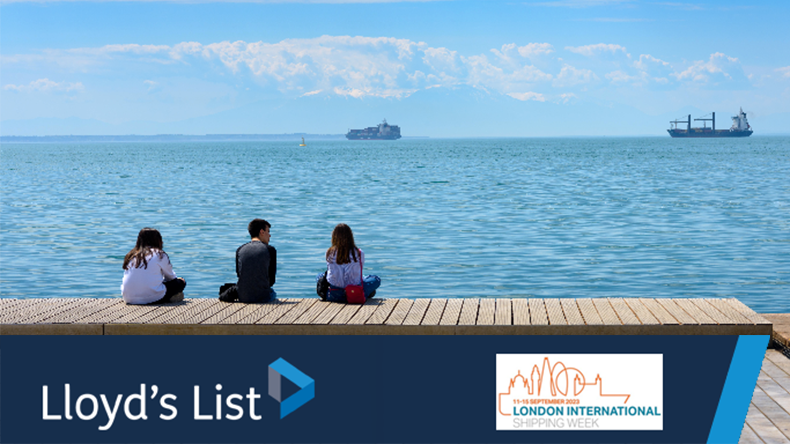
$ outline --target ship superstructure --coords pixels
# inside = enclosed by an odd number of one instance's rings
[[[398,125],[389,125],[385,118],[382,123],[377,126],[358,130],[354,129],[350,129],[346,135],[348,140],[396,140],[401,138],[400,129]]]
[[[678,120],[670,121],[672,127],[667,130],[671,137],[676,138],[725,137],[749,137],[753,132],[749,124],[745,113],[741,108],[739,114],[732,117],[733,124],[729,130],[716,130],[716,125],[715,112],[710,113],[710,119],[706,116],[694,119],[694,121],[703,121],[703,127],[691,128],[692,117],[689,113],[687,120]],[[686,129],[680,129],[679,124],[685,124]],[[711,122],[711,127],[707,127],[707,122]]]

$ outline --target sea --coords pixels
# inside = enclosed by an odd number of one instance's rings
[[[0,296],[12,298],[53,297],[119,297],[123,259],[143,227],[158,228],[177,274],[187,279],[186,297],[216,298],[221,284],[235,281],[235,250],[250,239],[245,227],[255,217],[271,222],[272,244],[278,251],[277,294],[287,298],[315,297],[315,276],[326,268],[325,256],[335,224],[350,224],[358,246],[366,252],[365,273],[381,276],[379,297],[432,298],[735,297],[759,312],[790,312],[790,137],[754,136],[746,139],[596,138],[423,139],[388,141],[308,141],[304,148],[296,141],[246,142],[8,143],[0,144]]]

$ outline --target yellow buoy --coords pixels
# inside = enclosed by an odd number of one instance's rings
[[[302,147],[306,146],[304,139],[304,137],[302,137],[302,143],[298,146]]]

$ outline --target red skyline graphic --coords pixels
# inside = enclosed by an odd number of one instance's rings
[[[529,379],[525,378],[519,370],[516,376],[511,379],[507,392],[499,393],[498,400],[499,414],[506,416],[512,415],[502,411],[502,397],[510,395],[512,390],[518,384],[527,389],[529,396],[541,396],[547,382],[551,397],[561,396],[567,397],[571,387],[571,374],[573,374],[572,396],[579,396],[586,387],[598,385],[600,397],[624,397],[624,405],[628,402],[631,394],[603,394],[602,379],[598,373],[593,382],[588,383],[584,373],[573,367],[566,367],[564,363],[559,361],[552,366],[548,357],[545,357],[540,368],[537,364],[533,366]],[[564,375],[564,391],[561,382]]]

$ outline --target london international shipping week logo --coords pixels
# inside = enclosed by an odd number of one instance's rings
[[[268,395],[280,403],[280,418],[283,418],[314,398],[315,394],[315,381],[281,357],[268,366]],[[300,389],[284,400],[282,397],[282,378],[285,378],[295,384]]]
[[[496,354],[496,426],[499,430],[663,430],[663,354]]]

